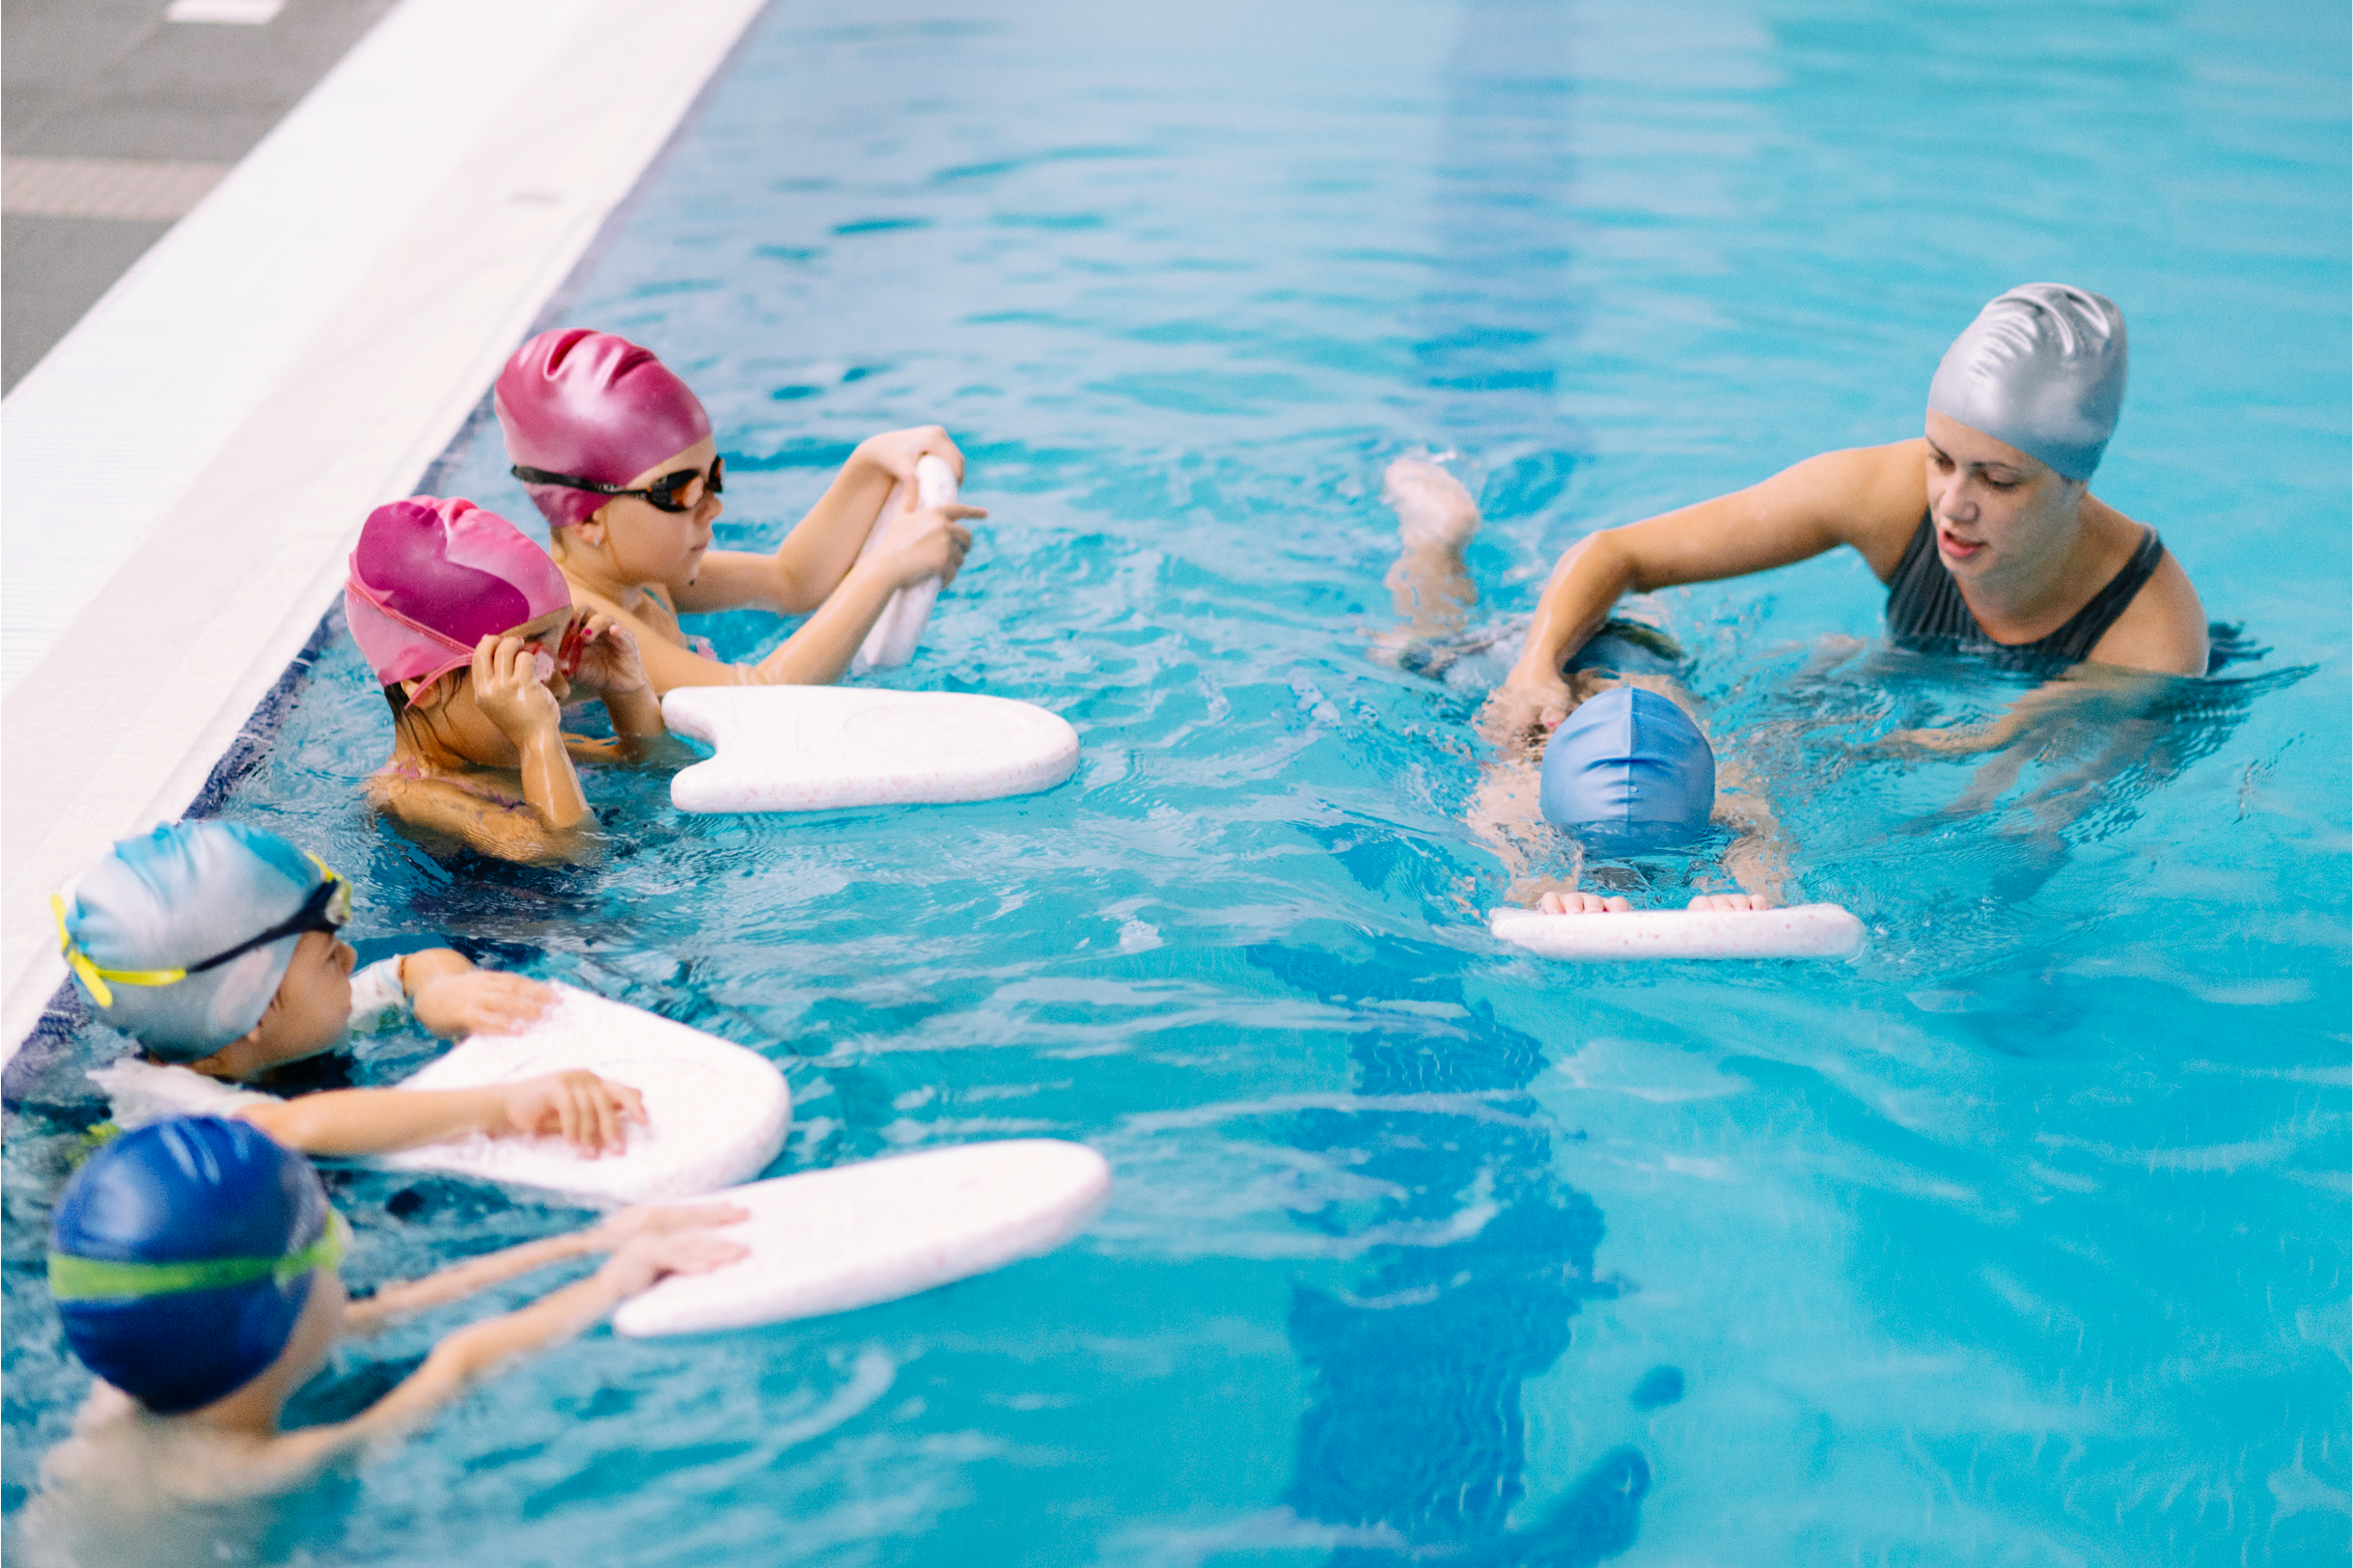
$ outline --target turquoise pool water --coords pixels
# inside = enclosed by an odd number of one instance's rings
[[[705,1027],[780,1060],[800,1102],[783,1170],[969,1139],[1050,1133],[1104,1149],[1120,1187],[1093,1234],[1056,1256],[877,1310],[751,1334],[647,1343],[594,1335],[504,1377],[355,1476],[215,1529],[246,1560],[368,1563],[2336,1563],[2347,1556],[2348,48],[2341,6],[1600,5],[977,6],[955,17],[889,2],[776,8],[584,275],[566,316],[651,342],[703,392],[730,460],[728,540],[772,541],[865,432],[938,419],[963,442],[989,523],[900,685],[1026,698],[1079,727],[1081,771],[1056,792],[990,806],[786,819],[679,817],[655,778],[591,778],[614,841],[593,874],[431,864],[357,809],[388,724],[348,643],[330,640],[217,810],[285,831],[362,880],[362,935],[424,931]],[[1526,959],[1483,934],[1503,871],[1460,819],[1477,776],[1473,695],[1375,662],[1395,532],[1375,495],[1392,455],[1453,448],[1481,476],[1481,624],[1528,608],[1555,553],[1583,533],[1744,483],[1813,451],[1912,433],[1937,354],[1985,297],[2046,277],[2111,293],[2131,319],[2134,387],[2098,489],[2164,532],[2218,618],[2268,649],[2152,715],[2059,732],[2012,774],[1870,755],[1887,729],[1996,709],[2016,683],[1873,647],[1879,592],[1851,559],[1661,597],[1705,696],[1776,791],[1808,895],[1848,903],[1873,931],[1854,965],[1587,970]],[[82,1390],[37,1279],[47,1203],[94,1101],[77,1069],[122,1042],[62,1013],[9,1076],[5,1504],[12,1523]],[[460,1183],[337,1173],[363,1284],[576,1218]],[[349,1410],[408,1367],[452,1313],[345,1355],[305,1409]],[[448,458],[445,489],[530,517],[480,422]],[[704,627],[738,656],[768,645],[773,622],[722,616]],[[429,1049],[408,1041],[355,1069],[391,1077]]]

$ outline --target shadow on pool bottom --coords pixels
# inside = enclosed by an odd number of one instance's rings
[[[1523,1384],[1547,1370],[1570,1345],[1569,1322],[1587,1301],[1616,1299],[1619,1285],[1594,1277],[1594,1253],[1606,1230],[1597,1205],[1554,1174],[1554,1127],[1524,1090],[1549,1063],[1542,1041],[1498,1022],[1489,1004],[1465,998],[1459,974],[1430,973],[1431,953],[1395,951],[1405,944],[1376,939],[1363,962],[1279,943],[1251,949],[1250,962],[1310,996],[1451,1004],[1410,1015],[1387,1011],[1348,1042],[1365,1109],[1310,1111],[1296,1117],[1294,1140],[1390,1191],[1373,1226],[1441,1238],[1438,1245],[1375,1245],[1346,1294],[1302,1285],[1294,1291],[1287,1327],[1308,1382],[1295,1479],[1283,1500],[1297,1517],[1367,1534],[1338,1548],[1331,1561],[1342,1568],[1412,1558],[1496,1567],[1570,1568],[1614,1557],[1634,1544],[1652,1473],[1644,1454],[1626,1445],[1608,1450],[1562,1496],[1514,1527],[1510,1516],[1526,1496]],[[1629,1393],[1640,1409],[1674,1403],[1683,1392],[1679,1369],[1658,1367]],[[1440,1102],[1463,1096],[1487,1113],[1470,1116]],[[1305,1220],[1339,1232],[1343,1223],[1329,1214]]]

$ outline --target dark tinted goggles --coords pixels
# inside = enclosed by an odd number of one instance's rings
[[[716,456],[707,472],[690,468],[664,474],[645,487],[631,488],[521,465],[511,467],[512,476],[527,483],[556,485],[608,496],[643,498],[659,510],[676,513],[694,509],[705,496],[723,494],[724,456]]]

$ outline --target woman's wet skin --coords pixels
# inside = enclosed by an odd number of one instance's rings
[[[2065,566],[2086,488],[2007,445],[1932,410],[1926,414],[1927,487],[1940,559],[1958,580],[1968,583],[1996,578],[2034,578]]]

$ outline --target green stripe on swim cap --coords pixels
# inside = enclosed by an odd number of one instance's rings
[[[341,1215],[330,1209],[328,1222],[318,1238],[301,1250],[276,1258],[246,1257],[158,1262],[130,1262],[90,1258],[55,1252],[47,1253],[50,1292],[57,1302],[139,1299],[196,1291],[231,1288],[271,1279],[283,1285],[313,1270],[339,1266],[349,1231]]]

